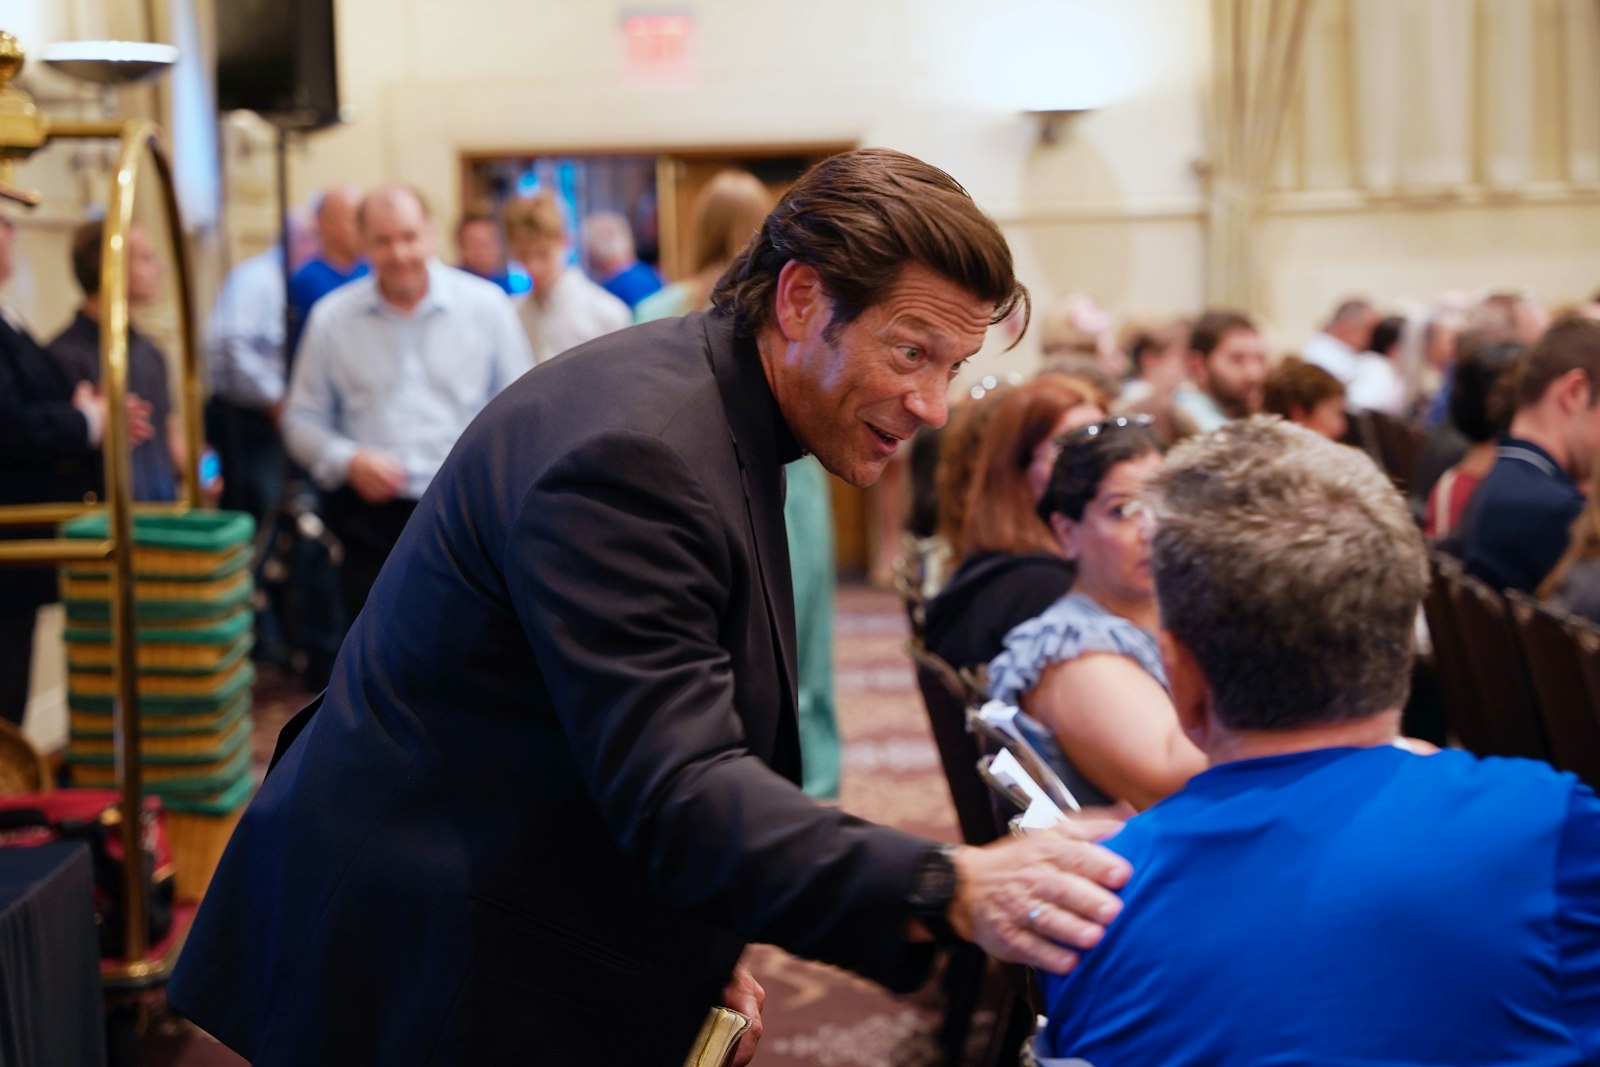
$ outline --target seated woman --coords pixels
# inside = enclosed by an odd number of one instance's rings
[[[1319,433],[1338,442],[1345,437],[1348,430],[1345,386],[1333,375],[1321,367],[1304,361],[1295,356],[1286,356],[1270,373],[1263,387],[1263,410]]]
[[[1420,756],[1395,744],[1411,668],[1411,626],[1429,578],[1423,542],[1403,500],[1382,472],[1362,455],[1283,422],[1251,419],[1177,446],[1150,488],[1159,519],[1151,551],[1176,714],[1211,766],[1153,810],[1135,816],[1107,844],[1133,866],[1119,915],[1069,975],[1044,977],[1048,1019],[1039,1052],[1075,1063],[1193,1065],[1337,1064],[1575,1065],[1600,1063],[1600,800],[1573,776],[1527,759],[1480,759],[1460,750]],[[1036,897],[1031,924],[1048,931],[1061,921],[1054,903]]]
[[[1049,523],[1066,558],[1076,563],[1076,577],[1068,594],[1038,616],[1012,629],[989,669],[990,696],[1017,705],[1049,735],[1041,745],[1080,804],[1104,805],[1121,800],[1141,809],[1174,792],[1205,766],[1202,755],[1183,735],[1174,712],[1156,636],[1159,622],[1149,563],[1150,513],[1141,493],[1162,462],[1157,441],[1146,420],[1121,418],[1066,434],[1039,512]]]
[[[1104,397],[1081,380],[1050,373],[1013,388],[991,405],[975,408],[972,416],[985,418],[974,459],[954,444],[967,438],[952,429],[949,448],[941,444],[941,492],[960,496],[960,506],[950,507],[941,499],[940,516],[961,515],[959,564],[947,585],[925,606],[925,642],[929,650],[956,668],[979,668],[1000,651],[1004,635],[1018,623],[1037,614],[1067,590],[1073,573],[1037,509],[1056,455],[1055,439],[1066,430],[1106,417]],[[945,470],[969,469],[965,479],[945,478]]]
[[[1425,538],[1440,543],[1447,550],[1458,550],[1459,525],[1476,487],[1494,465],[1498,451],[1498,437],[1508,429],[1514,403],[1508,373],[1524,349],[1519,343],[1508,341],[1481,346],[1465,355],[1456,366],[1449,396],[1450,423],[1468,442],[1464,455],[1439,477],[1427,494],[1423,530]]]

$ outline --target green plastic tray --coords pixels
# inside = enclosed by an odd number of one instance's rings
[[[141,732],[148,735],[167,736],[179,734],[192,735],[223,732],[232,728],[242,718],[247,717],[252,701],[249,693],[242,695],[219,712],[145,714],[141,716]],[[115,717],[110,713],[71,712],[69,720],[71,735],[102,739],[115,733]],[[209,721],[197,726],[192,720],[199,716],[207,716]]]
[[[144,782],[144,792],[161,796],[164,803],[174,796],[191,796],[217,793],[232,787],[242,778],[249,780],[251,748],[247,743],[222,766],[212,773],[161,779],[150,779]],[[111,778],[103,773],[95,776],[75,776],[75,783],[107,788]],[[76,768],[86,770],[104,770],[104,765],[96,763],[78,763]]]
[[[236,608],[229,614],[221,616],[209,622],[204,618],[197,620],[193,627],[180,628],[171,625],[163,626],[160,620],[153,620],[149,624],[136,626],[136,637],[142,642],[158,643],[211,645],[231,643],[250,630],[254,622],[254,614],[249,608]],[[94,626],[80,624],[69,625],[63,634],[67,643],[110,643],[110,625]]]
[[[168,811],[202,815],[221,816],[230,814],[245,806],[253,792],[255,783],[249,774],[245,774],[232,784],[221,789],[203,794],[176,793],[162,796],[163,805]]]
[[[172,515],[134,515],[133,520],[134,545],[204,552],[212,552],[252,543],[255,533],[255,523],[252,516],[245,512],[204,510]],[[106,539],[110,519],[104,512],[70,520],[62,525],[62,535],[69,538]]]
[[[135,602],[135,623],[177,620],[222,619],[250,600],[254,591],[251,583],[247,582],[229,594],[205,601],[142,599]],[[87,622],[104,622],[110,619],[110,604],[106,599],[90,599],[64,600],[69,625],[77,626]]]
[[[182,764],[210,764],[234,755],[240,746],[248,746],[252,724],[247,718],[238,721],[226,732],[218,736],[216,745],[209,750],[180,753],[141,752],[141,759],[144,764],[166,766]],[[86,751],[73,746],[82,738],[76,733],[72,733],[64,758],[69,762],[80,765],[111,765],[116,760],[113,752]]]
[[[222,672],[232,668],[252,647],[254,636],[248,634],[235,640],[232,646],[212,663],[196,666],[169,665],[151,666],[139,666],[138,671],[143,676],[199,675]],[[114,668],[111,664],[85,664],[74,662],[69,649],[68,656],[68,670],[93,674],[111,674]]]
[[[140,698],[139,705],[142,714],[183,713],[195,713],[223,708],[243,694],[248,694],[255,677],[254,664],[245,663],[242,669],[218,689],[210,693],[178,696],[148,696]],[[68,703],[71,710],[83,712],[106,712],[114,709],[115,696],[88,695],[76,693],[69,688]]]

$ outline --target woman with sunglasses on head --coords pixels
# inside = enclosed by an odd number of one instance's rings
[[[1043,610],[1069,588],[1073,575],[1048,527],[1039,519],[1038,504],[1048,483],[1055,456],[1055,439],[1066,430],[1105,418],[1106,396],[1079,379],[1050,373],[1016,387],[976,416],[987,419],[977,438],[975,455],[963,455],[955,442],[970,439],[957,428],[948,435],[952,447],[940,446],[941,528],[954,526],[951,546],[960,566],[926,608],[925,641],[927,648],[957,669],[981,667],[1001,650],[1003,637],[1012,627]]]
[[[989,669],[990,696],[1022,708],[1025,728],[1037,727],[1045,751],[1080,804],[1125,802],[1141,810],[1175,791],[1206,766],[1203,756],[1182,733],[1173,707],[1156,635],[1160,623],[1148,556],[1154,518],[1141,493],[1162,460],[1148,417],[1123,417],[1066,433],[1039,509],[1077,573],[1069,592],[1041,615],[1013,628]]]

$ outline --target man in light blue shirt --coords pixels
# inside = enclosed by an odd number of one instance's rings
[[[411,188],[389,185],[364,198],[357,218],[373,275],[347,284],[316,303],[296,357],[282,423],[288,452],[325,491],[325,519],[344,545],[341,586],[349,620],[353,620],[412,511],[465,427],[494,395],[532,366],[531,352],[508,298],[496,285],[441,263],[431,255],[436,237],[423,199]]]
[[[261,523],[278,500],[283,478],[283,448],[277,425],[287,389],[285,350],[285,277],[282,246],[275,242],[272,247],[238,264],[225,278],[207,324],[204,349],[212,396],[206,410],[206,437],[218,451],[223,475],[222,507],[249,512]],[[287,220],[291,272],[316,253],[316,231],[304,212],[291,212]]]

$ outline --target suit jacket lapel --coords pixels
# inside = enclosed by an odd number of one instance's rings
[[[785,728],[779,734],[794,747],[795,766],[798,770],[797,689],[792,578],[783,510],[785,475],[783,464],[799,456],[799,450],[781,417],[752,339],[734,339],[729,322],[711,313],[703,317],[708,349],[732,434],[771,627],[782,673]],[[779,770],[784,761],[780,745]]]

